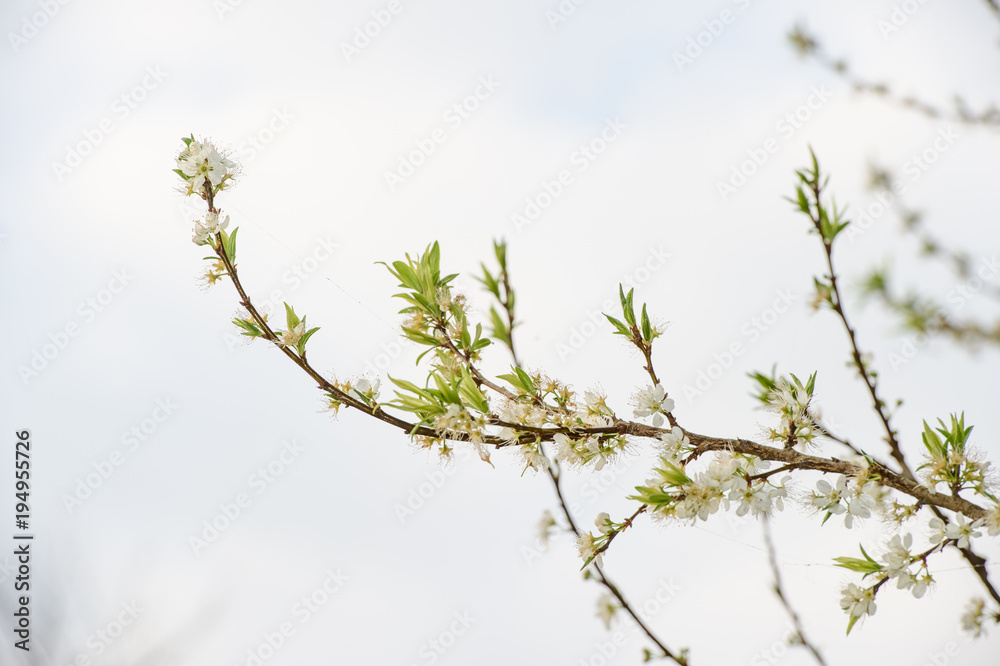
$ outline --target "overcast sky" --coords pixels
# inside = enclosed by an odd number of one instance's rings
[[[308,378],[266,344],[243,345],[229,322],[238,305],[231,284],[200,288],[203,251],[189,240],[200,202],[179,197],[173,160],[184,136],[211,137],[242,164],[242,177],[218,202],[240,228],[240,274],[255,300],[291,303],[321,330],[309,345],[313,365],[342,379],[368,372],[420,379],[412,348],[399,346],[396,284],[381,265],[440,240],[444,266],[477,308],[489,304],[471,275],[491,254],[491,239],[505,237],[523,326],[515,333],[525,362],[583,390],[600,387],[619,414],[630,417],[629,396],[645,382],[640,362],[600,318],[624,280],[667,330],[656,346],[657,366],[682,422],[698,433],[754,439],[769,422],[750,399],[749,370],[819,371],[818,401],[847,437],[885,454],[863,386],[846,366],[847,344],[833,317],[809,310],[811,279],[822,271],[822,248],[784,200],[812,145],[829,174],[837,200],[863,210],[877,200],[865,187],[870,161],[890,169],[906,187],[902,199],[839,250],[852,316],[879,368],[885,397],[906,400],[893,419],[912,460],[918,460],[920,424],[964,409],[976,446],[1000,460],[996,351],[967,352],[935,340],[893,368],[887,359],[904,348],[905,334],[875,306],[861,311],[854,286],[865,269],[890,260],[901,281],[945,298],[957,284],[948,272],[916,260],[917,243],[899,234],[899,208],[925,208],[932,233],[986,261],[1000,254],[997,132],[934,120],[852,92],[835,74],[793,55],[785,35],[800,22],[861,75],[946,107],[957,92],[976,110],[998,98],[999,23],[983,2],[907,4],[910,16],[888,2],[721,1],[709,3],[407,0],[325,3],[246,0],[152,3],[9,1],[1,9],[4,138],[0,196],[2,418],[8,443],[0,506],[12,514],[13,432],[32,431],[33,661],[4,655],[4,663],[250,665],[254,651],[271,664],[567,664],[637,664],[646,645],[624,618],[606,632],[594,611],[601,588],[581,580],[575,547],[566,535],[539,550],[534,524],[555,502],[547,478],[524,474],[518,456],[497,453],[493,469],[464,452],[450,469],[412,448],[403,434],[346,411],[334,422]],[[642,523],[606,556],[607,569],[670,647],[690,647],[696,664],[812,663],[803,652],[781,650],[787,619],[773,595],[758,523],[721,515],[692,527]],[[971,644],[957,630],[967,599],[984,594],[961,561],[947,554],[934,560],[938,586],[921,601],[894,589],[879,595],[879,612],[845,638],[839,588],[853,577],[830,562],[882,537],[877,520],[851,532],[792,506],[774,524],[789,595],[828,662],[926,664],[937,652],[964,666],[995,663],[1000,631]],[[635,508],[625,497],[648,475],[653,455],[644,449],[601,477],[568,475],[567,493],[584,526],[601,510],[622,517]],[[997,317],[985,289],[961,303],[961,316]],[[922,170],[911,162],[940,138],[935,162]],[[11,595],[10,556],[0,555],[3,596]],[[507,360],[499,350],[486,355],[486,369],[502,373]],[[995,538],[976,545],[993,562],[1000,554]],[[744,351],[730,363],[721,356],[736,342]],[[213,538],[205,522],[227,526]]]

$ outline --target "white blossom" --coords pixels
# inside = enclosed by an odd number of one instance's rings
[[[984,525],[987,529],[987,534],[990,536],[995,536],[1000,535],[1000,503],[994,505],[992,509],[986,516],[984,520]]]
[[[961,514],[957,514],[952,522],[949,523],[946,528],[946,534],[947,538],[957,540],[957,544],[959,548],[969,548],[970,538],[976,538],[983,535],[977,530],[984,524],[982,519],[969,523],[967,518]]]
[[[597,615],[603,623],[606,629],[610,629],[612,620],[620,607],[617,601],[612,596],[605,592],[600,595],[597,602]]]
[[[608,450],[597,437],[586,437],[579,439],[575,439],[563,433],[557,433],[553,439],[557,447],[557,455],[558,459],[572,466],[584,465],[593,463],[595,470],[600,471],[608,461],[610,456],[614,454],[614,450]]]
[[[376,378],[373,383],[366,378],[362,377],[355,381],[353,389],[356,394],[363,399],[378,402],[380,387],[380,379]]]
[[[283,332],[278,344],[283,347],[296,347],[301,339],[305,332],[305,321],[303,318],[296,326],[289,330]]]
[[[670,398],[666,397],[666,393],[661,384],[647,386],[636,394],[633,403],[634,407],[633,414],[635,418],[653,417],[653,426],[658,427],[664,423],[663,413],[672,411],[674,407],[674,401]]]
[[[557,525],[550,511],[547,509],[543,511],[542,516],[537,525],[539,540],[546,546],[548,546],[551,529]]]
[[[876,609],[874,588],[861,588],[853,583],[849,583],[842,591],[841,608],[848,612],[851,617],[860,618],[865,615],[874,615]]]
[[[595,538],[593,534],[589,532],[581,534],[577,541],[579,556],[586,562],[592,559],[595,564],[600,567],[603,564],[602,555],[596,553],[599,547],[595,542]]]
[[[768,409],[778,414],[779,418],[779,424],[777,428],[770,429],[769,438],[773,440],[781,440],[786,441],[793,437],[799,442],[809,443],[816,437],[815,418],[810,408],[811,397],[803,384],[796,379],[791,383],[784,378],[779,378],[768,397]]]
[[[613,529],[610,524],[610,518],[609,514],[605,512],[600,512],[595,519],[595,524],[602,534],[608,534],[613,531]]]
[[[900,575],[912,562],[912,557],[909,551],[912,545],[913,539],[912,534],[907,533],[904,538],[897,534],[892,537],[888,544],[888,549],[883,556],[883,560],[886,564],[886,573],[891,578]]]
[[[933,579],[927,572],[920,576],[916,576],[907,570],[904,570],[897,578],[897,589],[910,589],[914,597],[919,599],[923,596]]]
[[[947,528],[943,520],[937,517],[932,517],[928,523],[928,527],[932,530],[928,537],[932,544],[939,544],[947,538]]]
[[[524,459],[526,467],[538,471],[542,471],[548,469],[549,461],[547,457],[539,451],[537,445],[533,443],[529,443],[521,446],[520,451]]]
[[[204,195],[204,186],[207,181],[214,188],[219,186],[227,175],[231,175],[236,168],[236,164],[221,153],[209,142],[201,142],[193,140],[178,156],[176,161],[177,169],[184,174],[189,194]]]
[[[577,409],[574,416],[587,427],[600,427],[610,425],[613,414],[612,410],[606,405],[606,396],[598,390],[584,391],[584,405],[583,409]]]
[[[197,221],[194,222],[194,228],[192,240],[196,245],[204,245],[209,243],[211,239],[217,232],[225,230],[228,227],[230,219],[228,215],[220,222],[218,213],[210,212],[206,214],[205,222]]]
[[[961,623],[962,629],[971,633],[973,637],[978,637],[982,635],[984,631],[983,625],[985,601],[980,598],[975,598],[970,601],[969,606],[965,612],[961,615]]]
[[[760,483],[750,486],[744,478],[737,476],[736,483],[728,495],[728,500],[739,500],[740,504],[735,511],[738,516],[743,516],[750,512],[753,516],[770,515],[774,509],[783,510],[783,499],[787,494],[784,484],[788,477],[782,480],[782,485],[777,487],[772,486],[765,483]]]
[[[826,511],[835,515],[844,515],[844,525],[849,528],[853,527],[854,518],[869,518],[878,504],[878,499],[882,491],[877,483],[870,481],[860,484],[856,481],[849,483],[848,477],[841,475],[838,479],[836,486],[832,486],[825,479],[820,479],[817,483],[817,489],[811,493],[810,504],[821,511]]]
[[[463,405],[455,404],[450,404],[444,414],[435,415],[433,426],[438,432],[448,435],[462,434],[467,435],[470,441],[482,460],[489,463],[490,453],[482,444],[487,422],[482,414],[473,415]]]
[[[658,437],[662,443],[661,450],[663,450],[668,458],[673,460],[678,458],[684,453],[691,448],[690,440],[684,432],[679,426],[675,426],[667,433],[661,433]]]
[[[845,513],[847,509],[844,505],[840,503],[842,497],[846,490],[847,481],[846,477],[842,476],[838,479],[836,486],[832,486],[827,480],[821,479],[817,481],[817,488],[811,495],[810,502],[813,506],[822,511],[828,511],[833,514],[839,515]]]
[[[845,526],[851,529],[854,517],[863,518],[869,518],[872,514],[872,510],[876,508],[877,504],[875,497],[872,496],[872,491],[878,492],[876,483],[868,482],[863,485],[853,484],[848,501],[847,513],[845,516]]]

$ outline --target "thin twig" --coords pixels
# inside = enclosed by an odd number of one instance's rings
[[[794,628],[802,645],[810,651],[817,662],[822,666],[826,666],[826,663],[818,650],[806,636],[798,614],[791,605],[783,590],[782,580],[775,550],[771,535],[769,517],[764,513],[762,521],[762,526],[765,544],[768,552],[771,567],[774,578],[774,592],[790,617]]]
[[[676,654],[663,644],[635,611],[617,587],[605,573],[602,567],[596,562],[592,562],[597,574],[595,580],[606,588],[616,599],[624,611],[634,620],[637,625],[646,635],[662,652],[664,657],[672,660],[681,666],[687,666],[686,656]],[[571,530],[578,540],[583,534],[576,524],[565,500],[561,487],[560,474],[554,471],[551,463],[546,469],[553,484],[560,507]]]
[[[833,241],[824,235],[818,209],[821,205],[822,185],[818,171],[811,186],[817,209],[815,214],[810,207],[808,213],[822,242],[829,274],[830,286],[832,292],[831,305],[842,323],[850,342],[852,359],[867,388],[874,408],[884,428],[891,457],[896,461],[903,473],[911,479],[915,478],[906,461],[897,438],[897,434],[890,425],[890,418],[885,408],[885,404],[878,394],[877,379],[868,371],[858,344],[855,330],[850,324],[842,304],[843,300],[833,262]]]
[[[1000,129],[1000,111],[994,105],[978,113],[971,111],[956,96],[956,110],[950,112],[915,96],[900,95],[892,90],[888,84],[865,80],[854,73],[846,61],[829,56],[822,48],[813,36],[806,33],[802,27],[798,27],[790,34],[790,39],[801,56],[810,56],[823,66],[842,78],[857,92],[876,96],[902,108],[915,112],[934,120],[946,120],[972,126],[978,126],[993,129]],[[987,4],[996,12],[996,0],[986,0]]]

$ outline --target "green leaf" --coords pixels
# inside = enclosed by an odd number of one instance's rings
[[[683,470],[664,458],[661,458],[662,467],[657,469],[657,471],[667,484],[678,487],[692,483],[692,480],[687,476]]]
[[[237,226],[228,237],[224,237],[224,244],[227,254],[231,261],[235,261],[236,255],[236,239],[239,229]]]
[[[812,396],[814,392],[816,379],[818,372],[814,371],[810,376],[805,388],[808,395]]]
[[[495,307],[491,306],[490,310],[491,330],[491,335],[504,343],[509,345],[510,341],[510,337],[507,325]]]
[[[845,557],[836,557],[834,560],[837,566],[868,575],[874,573],[881,571],[882,567],[876,563],[873,564],[866,560],[857,558]]]
[[[641,315],[641,327],[643,339],[647,342],[651,341],[653,336],[652,334],[652,330],[647,313],[646,304],[643,303]]]
[[[401,261],[393,262],[394,273],[403,287],[416,291],[422,291],[420,281],[417,275],[409,265]]]
[[[494,250],[499,265],[502,271],[506,272],[506,242],[502,240],[498,241],[494,241]]]
[[[604,314],[604,315],[612,325],[614,325],[616,329],[615,334],[619,334],[629,338],[631,338],[631,332],[625,324],[610,315]]]
[[[404,390],[429,400],[433,398],[432,394],[428,390],[420,388],[414,384],[406,380],[396,379],[391,376],[387,377],[397,386]]]
[[[776,364],[772,366],[772,370],[770,375],[765,375],[759,372],[748,373],[746,375],[758,383],[758,390],[754,393],[750,394],[764,405],[769,405],[769,397],[774,390],[776,386],[777,377],[776,372]]]
[[[231,321],[237,326],[243,330],[242,335],[250,337],[262,337],[263,333],[256,325],[255,323],[248,319],[235,318]]]
[[[486,288],[491,294],[498,298],[500,297],[499,290],[499,283],[497,279],[493,277],[484,264],[480,264],[483,271],[483,278],[477,278]]]
[[[924,429],[922,435],[922,439],[924,444],[932,458],[936,458],[943,459],[947,457],[947,447],[940,438],[930,427],[925,420],[923,421]]]
[[[623,312],[623,316],[625,320],[631,328],[636,327],[636,323],[634,311],[632,303],[633,298],[634,288],[629,291],[627,295],[624,292],[621,283],[619,286],[620,292],[620,296]]]
[[[809,214],[810,210],[810,206],[803,187],[800,185],[796,187],[797,193],[797,203],[800,211],[805,214]]]
[[[300,356],[304,353],[306,344],[309,339],[313,334],[319,330],[319,327],[314,327],[304,333],[299,342],[297,346],[298,351]]]
[[[464,365],[461,369],[461,379],[459,383],[459,391],[467,404],[484,414],[489,414],[489,404],[486,398],[476,384],[469,371]]]
[[[837,566],[861,573],[865,576],[880,572],[884,569],[881,564],[871,558],[864,549],[862,545],[859,547],[865,559],[846,557],[838,557],[833,560],[837,562]]]
[[[436,347],[440,345],[440,341],[436,338],[411,328],[402,327],[402,330],[405,337],[417,343]]]
[[[512,366],[512,372],[507,374],[498,375],[497,377],[507,382],[512,386],[525,394],[532,395],[536,395],[536,387],[530,376],[524,371],[518,367]]]
[[[436,279],[440,271],[440,247],[438,242],[434,241],[429,251],[425,255],[427,264],[434,278]]]
[[[519,367],[513,367],[520,380],[523,387],[530,393],[534,394],[537,392],[537,388],[531,377],[523,370]]]
[[[286,311],[286,321],[288,330],[292,330],[300,323],[300,319],[295,313],[293,309],[286,301],[284,304]]]

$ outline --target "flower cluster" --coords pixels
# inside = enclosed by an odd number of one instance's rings
[[[529,468],[539,471],[547,470],[550,463],[548,458],[541,450],[538,440],[521,445],[519,448],[525,463],[525,471]]]
[[[205,183],[210,183],[213,194],[225,188],[232,178],[237,167],[235,163],[222,155],[211,143],[196,141],[193,137],[181,139],[185,145],[176,159],[177,168],[173,170],[184,180],[183,191],[185,195],[197,194],[207,199]],[[213,263],[202,275],[199,281],[205,288],[212,287],[219,279],[230,274],[225,258],[235,267],[236,243],[236,229],[230,234],[225,233],[230,221],[229,215],[223,217],[211,204],[203,220],[195,220],[192,235],[192,242],[200,246],[211,246],[218,257],[205,257]],[[248,327],[238,323],[246,336],[259,337],[264,334],[251,322]]]
[[[875,597],[876,591],[876,587],[862,588],[852,582],[842,589],[841,608],[847,612],[850,616],[848,633],[856,621],[866,615],[873,615],[876,611]]]
[[[784,442],[788,447],[801,443],[810,444],[817,435],[816,420],[810,409],[816,378],[815,372],[804,385],[795,375],[790,375],[791,381],[782,377],[777,379],[767,397],[767,408],[779,415],[779,426],[768,429],[768,440]]]
[[[450,404],[444,413],[436,416],[433,422],[433,428],[443,435],[453,437],[457,435],[467,435],[472,442],[481,442],[487,425],[485,417],[481,414],[473,414],[464,406],[457,404]]]
[[[614,412],[610,409],[606,403],[606,395],[599,391],[584,391],[584,405],[576,408],[575,414],[579,424],[588,427],[601,427],[610,425],[615,418]]]
[[[204,197],[206,193],[205,187],[206,183],[210,185],[214,193],[224,189],[235,175],[237,165],[223,154],[209,141],[197,141],[193,137],[183,139],[186,147],[177,155],[175,172],[185,180],[184,191],[185,195],[197,194]]]
[[[380,388],[380,379],[370,380],[365,377],[343,381],[333,379],[329,381],[337,390],[346,395],[372,406],[378,403]],[[327,394],[327,407],[337,415],[343,403],[336,395]]]
[[[783,511],[787,490],[785,485],[790,477],[785,476],[777,486],[765,478],[755,479],[751,477],[769,468],[771,463],[749,456],[720,453],[708,465],[706,469],[691,476],[687,474],[682,463],[675,459],[661,458],[660,465],[653,470],[655,476],[647,481],[647,485],[636,487],[637,494],[631,497],[648,505],[655,516],[668,517],[683,520],[706,519],[721,508],[729,509],[732,502],[738,501],[737,514],[744,515],[751,511],[754,516],[769,515],[775,510]]]
[[[773,510],[784,511],[784,501],[787,497],[787,489],[786,485],[791,479],[791,475],[784,475],[778,485],[757,483],[751,486],[745,478],[737,478],[731,489],[727,498],[730,502],[739,500],[740,504],[735,511],[738,516],[744,516],[749,512],[755,517],[772,515]]]
[[[592,464],[596,471],[602,470],[607,462],[613,460],[624,451],[628,443],[624,436],[596,436],[596,435],[576,437],[560,433],[554,436],[558,459],[571,466],[578,467]]]
[[[842,590],[843,596],[841,606],[849,615],[848,634],[858,618],[875,613],[874,598],[883,585],[895,579],[897,589],[909,590],[915,598],[922,598],[929,586],[935,582],[928,569],[927,558],[938,546],[921,553],[912,553],[913,535],[909,533],[904,535],[896,534],[887,542],[885,551],[878,560],[874,559],[861,547],[862,558],[846,557],[834,558],[837,566],[863,574],[863,578],[871,578],[873,584],[867,588],[861,588],[852,582]]]
[[[809,502],[815,509],[826,513],[823,523],[832,515],[844,515],[844,523],[847,528],[853,527],[854,518],[870,518],[884,498],[886,493],[883,487],[873,480],[861,481],[841,475],[834,486],[824,479],[818,480],[816,490],[812,491]]]
[[[905,536],[895,535],[889,541],[887,549],[882,558],[885,565],[883,569],[887,581],[896,578],[898,589],[909,589],[915,598],[921,598],[930,584],[933,583],[933,578],[927,569],[926,561],[921,557],[916,557],[909,552],[913,542],[912,534],[907,533]],[[916,574],[909,569],[915,563],[919,562],[920,566]]]
[[[500,408],[500,419],[506,422],[536,428],[541,428],[548,422],[550,416],[546,409],[530,402],[515,401],[505,401]],[[512,429],[504,429],[500,434],[511,441],[517,441],[517,435]]]
[[[230,219],[228,215],[221,221],[218,213],[212,212],[206,213],[205,222],[195,220],[192,241],[197,245],[213,245],[212,241],[216,233],[223,231],[228,227]]]
[[[967,444],[973,428],[964,426],[964,415],[951,414],[951,423],[947,426],[939,419],[940,427],[934,430],[925,421],[922,439],[927,452],[923,463],[918,469],[933,489],[939,484],[945,484],[949,491],[956,493],[964,489],[970,489],[977,493],[987,495],[992,485],[990,462],[983,460],[982,453]]]
[[[930,539],[933,544],[943,545],[949,540],[953,540],[959,548],[969,548],[971,539],[983,536],[979,530],[984,524],[984,518],[970,522],[963,514],[957,514],[952,520],[947,523],[936,516],[927,523],[931,530]]]
[[[580,535],[577,541],[577,545],[580,557],[584,560],[584,568],[593,561],[598,566],[602,566],[603,562],[602,556],[609,543],[610,539],[623,525],[612,522],[608,513],[602,512],[597,515],[594,522],[600,534],[596,536],[589,531]]]

